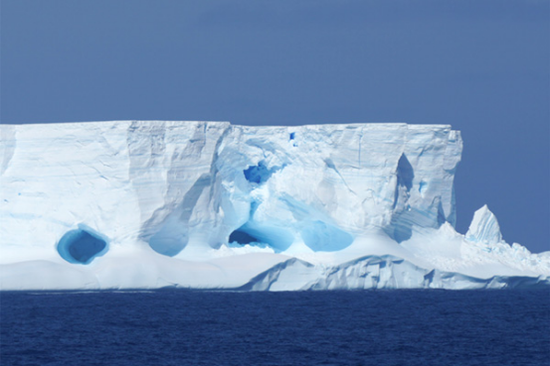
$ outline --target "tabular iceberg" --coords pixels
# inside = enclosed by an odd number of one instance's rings
[[[466,235],[456,233],[453,182],[462,147],[460,133],[447,125],[365,124],[314,125],[294,127],[249,127],[220,122],[117,121],[101,122],[0,126],[0,290],[43,289],[124,289],[174,287],[210,289],[275,290],[394,288],[496,288],[550,284],[550,254],[532,254],[519,244],[508,245],[502,239],[496,218],[486,206],[477,211]]]

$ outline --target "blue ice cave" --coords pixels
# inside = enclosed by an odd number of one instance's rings
[[[235,242],[242,245],[248,244],[256,242],[259,242],[260,240],[251,235],[245,231],[237,229],[230,234],[228,242],[231,243]]]
[[[81,264],[89,264],[93,259],[106,253],[107,249],[107,244],[106,240],[96,233],[89,229],[80,228],[66,232],[57,244],[57,250],[61,257],[70,263]]]
[[[291,232],[283,228],[266,224],[258,224],[252,221],[249,221],[239,228],[230,234],[228,242],[230,243],[235,242],[242,245],[256,243],[268,245],[277,251],[284,251],[293,243],[294,238]]]
[[[403,153],[399,159],[396,172],[397,180],[397,184],[395,190],[395,194],[393,208],[395,210],[398,204],[407,205],[415,175],[413,168],[405,154]],[[421,213],[415,210],[406,209],[393,214],[391,223],[385,230],[390,237],[399,243],[408,240],[412,235],[412,227],[415,221],[415,217]]]
[[[406,191],[410,191],[413,185],[414,176],[414,172],[413,168],[411,164],[404,153],[403,153],[400,158],[398,162],[397,171],[397,187],[402,186],[406,187]]]
[[[243,171],[245,177],[249,182],[254,183],[261,184],[268,180],[273,173],[275,169],[268,169],[264,162],[260,161],[258,165],[249,167]]]

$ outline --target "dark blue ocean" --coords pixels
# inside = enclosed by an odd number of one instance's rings
[[[550,365],[550,289],[535,290],[481,291],[380,291],[254,293],[166,290],[147,292],[1,292],[0,297],[1,365],[523,365]]]

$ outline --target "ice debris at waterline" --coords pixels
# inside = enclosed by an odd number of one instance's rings
[[[434,288],[461,289],[550,285],[550,253],[532,254],[521,245],[504,243],[496,218],[486,206],[477,211],[466,235],[456,233],[453,181],[462,148],[460,133],[445,125],[370,124],[263,127],[236,126],[225,122],[114,121],[110,122],[20,125],[0,125],[0,290],[47,289],[117,289],[175,287],[210,289],[279,290],[389,288]]]

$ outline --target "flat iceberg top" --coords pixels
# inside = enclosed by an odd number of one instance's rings
[[[523,246],[503,243],[497,221],[487,208],[477,213],[466,237],[453,230],[456,217],[453,183],[462,148],[461,134],[447,125],[410,125],[403,123],[368,123],[294,126],[241,126],[223,122],[175,121],[114,121],[0,126],[0,266],[0,289],[119,288],[152,288],[171,286],[265,290],[355,288],[469,288],[518,286],[546,283],[550,272],[549,256],[530,254]]]
[[[273,128],[315,127],[326,127],[332,129],[339,129],[351,127],[370,126],[381,128],[390,128],[398,126],[406,126],[411,129],[440,129],[445,128],[450,129],[452,125],[444,124],[408,124],[405,122],[365,122],[343,123],[312,124],[292,126],[276,125],[261,125],[255,126],[232,124],[228,121],[179,121],[157,120],[115,120],[111,121],[98,121],[76,122],[33,123],[19,124],[1,124],[0,128],[14,127],[21,128],[30,128],[40,126],[56,128],[61,127],[75,127],[80,129],[97,125],[104,125],[123,124],[127,125],[136,124],[159,124],[171,125],[194,124],[213,124],[230,125],[240,127],[248,127],[256,129]]]

